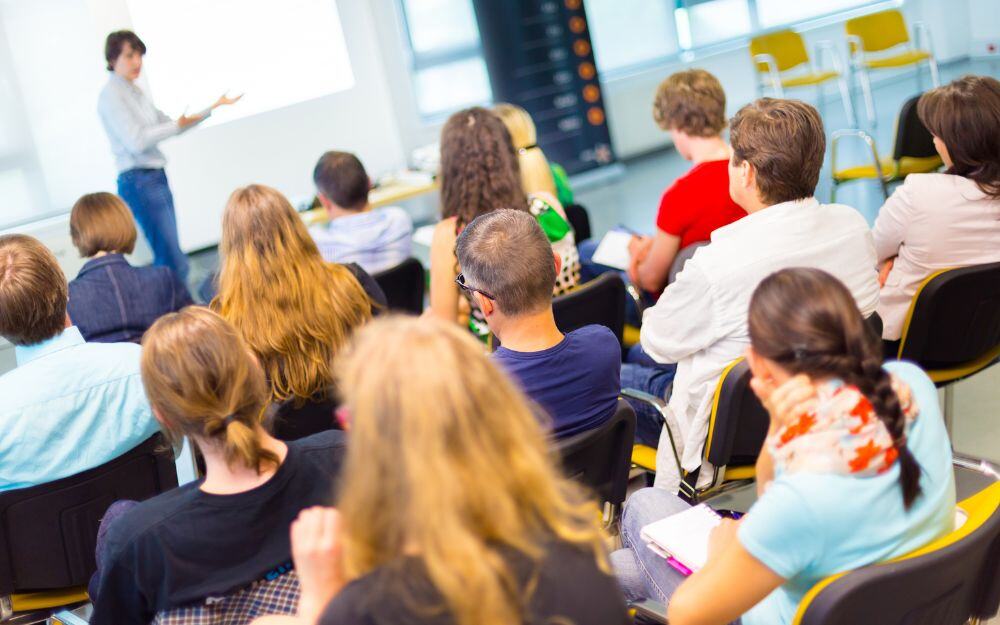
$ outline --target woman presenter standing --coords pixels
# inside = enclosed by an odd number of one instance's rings
[[[164,170],[166,159],[158,147],[159,142],[185,131],[206,119],[216,107],[235,103],[240,97],[221,96],[211,107],[192,116],[181,115],[176,121],[160,111],[135,83],[140,74],[146,47],[134,32],[123,30],[108,34],[105,47],[105,56],[110,77],[99,96],[98,111],[110,141],[119,174],[117,180],[118,193],[130,208],[148,241],[154,256],[153,264],[171,267],[181,282],[185,281],[188,273],[188,260],[180,248],[173,199]]]

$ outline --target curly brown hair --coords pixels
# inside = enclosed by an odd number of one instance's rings
[[[474,107],[454,113],[443,127],[441,137],[441,194],[443,218],[456,217],[460,229],[478,216],[499,208],[527,209],[527,197],[522,187],[518,160],[508,131],[502,121],[493,113],[483,107]]]
[[[719,135],[726,126],[725,108],[726,98],[724,90],[716,77],[707,71],[700,69],[692,69],[672,74],[659,85],[653,102],[653,120],[664,130],[676,129],[695,137],[711,137]]]

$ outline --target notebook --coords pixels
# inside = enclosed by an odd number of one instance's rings
[[[709,537],[713,529],[721,523],[721,517],[704,503],[682,512],[647,525],[641,529],[640,538],[655,552],[667,559],[672,560],[671,564],[683,572],[689,574],[702,568],[707,560]]]
[[[633,234],[619,230],[611,230],[604,235],[594,253],[592,259],[594,263],[611,267],[621,270],[627,270],[630,262],[628,246]]]

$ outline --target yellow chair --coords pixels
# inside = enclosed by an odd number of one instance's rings
[[[778,98],[784,98],[784,89],[812,86],[817,88],[819,106],[823,101],[823,84],[835,79],[838,83],[849,126],[855,127],[857,122],[846,74],[843,70],[841,59],[830,41],[817,42],[815,58],[821,57],[827,51],[832,69],[823,69],[817,66],[814,59],[809,56],[802,35],[787,29],[751,38],[750,51],[756,72],[758,93],[762,95],[765,87],[770,87]]]
[[[920,120],[917,112],[918,94],[904,103],[896,120],[893,154],[880,158],[873,136],[861,130],[853,129],[835,131],[831,140],[831,167],[832,177],[831,202],[835,201],[838,188],[843,183],[868,179],[879,180],[885,199],[889,196],[888,184],[901,180],[911,173],[927,173],[935,171],[943,164],[933,144],[933,137]],[[838,163],[839,145],[844,138],[861,139],[866,145],[872,160],[867,164],[840,168]]]
[[[869,71],[910,66],[916,66],[916,76],[919,90],[920,81],[919,66],[927,62],[930,70],[933,87],[940,86],[939,74],[929,31],[922,22],[914,22],[914,35],[911,41],[902,13],[897,8],[880,12],[851,19],[846,22],[847,39],[852,68],[857,74],[863,92],[870,126],[876,125],[876,111],[870,83]]]

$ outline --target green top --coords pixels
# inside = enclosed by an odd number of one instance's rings
[[[556,189],[556,196],[562,206],[568,206],[574,203],[574,194],[569,182],[568,175],[562,166],[556,163],[550,163],[550,168],[554,181]]]

